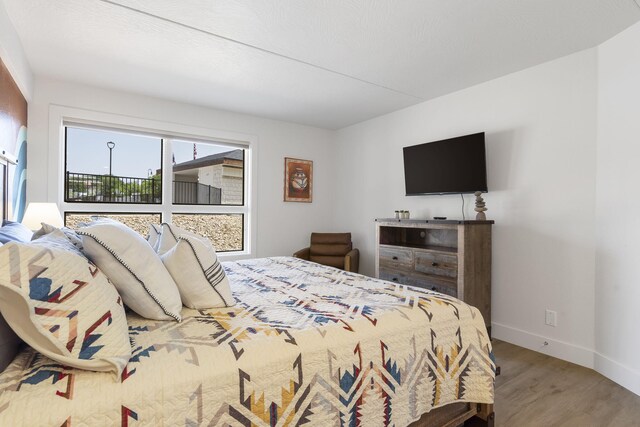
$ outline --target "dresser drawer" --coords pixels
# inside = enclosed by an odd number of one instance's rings
[[[429,284],[428,284],[426,288],[430,290],[434,291],[447,295],[457,298],[457,289],[453,287],[445,285],[433,283]]]
[[[380,267],[379,272],[379,279],[401,284],[407,284],[407,277],[408,277],[407,273],[397,270]]]
[[[379,251],[379,258],[381,264],[405,266],[412,267],[414,258],[413,251],[410,249],[393,247],[385,246],[380,246]]]
[[[379,273],[379,279],[386,280],[395,283],[427,289],[455,297],[457,297],[457,292],[456,283],[445,280],[438,280],[436,277],[413,273],[405,271],[380,268]]]
[[[422,273],[456,279],[457,277],[458,269],[457,256],[453,254],[447,254],[438,252],[422,251],[415,250],[415,270]]]

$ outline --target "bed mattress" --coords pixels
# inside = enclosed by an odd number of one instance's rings
[[[454,402],[492,403],[495,366],[483,319],[477,310],[450,296],[382,281],[293,258],[279,257],[223,263],[238,305],[230,308],[203,310],[184,309],[182,323],[146,320],[134,314],[128,315],[133,356],[122,376],[71,369],[56,363],[27,348],[0,375],[0,425],[58,426],[147,425],[231,425],[235,426],[334,425],[407,425],[434,407]]]

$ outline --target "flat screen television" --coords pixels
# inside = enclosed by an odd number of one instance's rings
[[[488,192],[486,171],[485,134],[483,132],[403,148],[406,195],[451,194],[481,192]]]

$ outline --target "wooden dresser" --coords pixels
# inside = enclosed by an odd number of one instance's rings
[[[491,229],[494,221],[424,220],[414,219],[376,219],[376,277],[398,283],[430,289],[453,296],[479,309],[490,333],[491,317]]]

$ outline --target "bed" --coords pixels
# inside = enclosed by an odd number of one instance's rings
[[[133,356],[119,379],[114,374],[84,371],[62,366],[32,350],[24,349],[0,375],[0,425],[49,425],[53,426],[106,425],[219,425],[243,426],[328,425],[407,425],[417,422],[423,425],[457,425],[474,416],[491,425],[495,366],[484,322],[477,309],[442,294],[382,281],[289,257],[278,257],[224,263],[237,304],[230,308],[202,310],[183,309],[183,322],[146,320],[130,312],[128,316]]]

